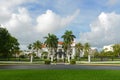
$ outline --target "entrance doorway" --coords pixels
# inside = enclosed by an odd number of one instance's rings
[[[62,49],[59,49],[56,55],[57,61],[57,63],[65,63],[65,59],[66,57],[65,52],[62,51]]]

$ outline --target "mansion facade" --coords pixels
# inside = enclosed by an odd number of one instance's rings
[[[48,58],[52,59],[51,60],[52,62],[55,57],[57,60],[61,60],[68,59],[69,62],[71,60],[69,59],[74,59],[75,55],[75,43],[74,41],[71,45],[71,48],[70,55],[67,55],[62,47],[63,43],[64,42],[59,41],[58,44],[57,52],[52,54],[51,55],[47,47],[45,46],[43,46],[42,51],[44,51],[48,52]],[[40,54],[40,56],[41,56],[41,55]]]

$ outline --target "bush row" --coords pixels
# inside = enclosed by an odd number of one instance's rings
[[[51,63],[50,59],[45,59],[44,62],[46,64],[51,64]],[[75,59],[71,59],[73,60],[70,60],[70,64],[76,64],[76,60]]]

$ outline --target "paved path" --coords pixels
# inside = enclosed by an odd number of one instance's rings
[[[50,65],[41,65],[37,64],[31,65],[20,65],[22,64],[18,65],[11,65],[7,64],[9,65],[0,65],[0,69],[89,69],[96,70],[97,69],[104,70],[102,69],[107,70],[120,70],[120,66],[114,66],[104,65],[106,66],[102,65],[70,65],[60,64],[54,65],[56,64]]]

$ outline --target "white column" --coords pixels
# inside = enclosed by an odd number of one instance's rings
[[[59,55],[57,53],[57,61],[59,59]]]
[[[70,61],[70,55],[67,55],[68,61],[69,63]]]
[[[91,61],[91,57],[89,53],[88,55],[88,61],[90,64]]]
[[[31,64],[33,60],[33,55],[31,53],[30,56],[31,54],[30,59]]]
[[[40,49],[38,52],[38,57],[42,58],[41,57],[41,55],[42,51]]]
[[[75,53],[75,47],[73,47],[72,50],[72,56],[71,54],[72,59],[74,59]]]
[[[51,55],[51,62],[53,62],[53,55]]]
[[[64,54],[62,54],[62,58],[64,61]]]

